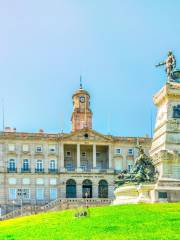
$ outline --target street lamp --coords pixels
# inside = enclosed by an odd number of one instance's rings
[[[14,200],[12,201],[13,207],[13,218],[14,216],[14,207],[15,201]]]
[[[86,204],[86,209],[88,207],[87,202],[88,194],[89,196],[88,192],[85,192]]]

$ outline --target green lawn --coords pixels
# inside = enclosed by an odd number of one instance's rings
[[[69,239],[73,240],[78,239],[78,240],[85,239],[99,239],[103,240],[108,239],[108,240],[115,239],[121,240],[128,239],[137,240],[135,239],[154,240],[166,239],[179,240],[180,238],[180,203],[169,204],[149,204],[129,205],[113,206],[90,208],[90,217],[82,217],[78,219],[74,217],[75,210],[68,210],[61,212],[54,212],[35,215],[28,217],[22,217],[1,222],[0,223],[0,240],[58,240]]]

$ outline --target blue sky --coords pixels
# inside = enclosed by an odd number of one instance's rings
[[[168,50],[173,50],[180,68],[180,1],[156,0],[158,1],[142,0],[42,0],[35,1],[13,0],[0,0],[0,97],[5,103],[5,126],[17,127],[18,131],[36,132],[39,128],[43,128],[46,132],[59,132],[63,129],[65,133],[71,131],[72,94],[79,86],[79,75],[83,75],[83,85],[91,93],[91,107],[93,111],[93,128],[99,132],[123,136],[143,136],[147,133],[150,134],[151,110],[154,120],[156,111],[152,101],[153,94],[160,89],[165,82],[165,75],[164,68],[155,69],[154,65],[165,59]],[[2,130],[2,113],[0,113],[0,127]]]

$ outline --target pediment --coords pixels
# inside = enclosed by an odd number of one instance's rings
[[[72,132],[63,137],[64,140],[79,141],[91,141],[108,142],[112,141],[112,140],[111,136],[105,135],[97,132],[93,130],[89,130],[83,129],[84,130],[80,130]]]

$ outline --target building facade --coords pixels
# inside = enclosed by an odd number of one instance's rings
[[[138,154],[136,148],[137,142],[140,143],[148,155],[151,145],[151,139],[147,137],[142,138],[130,137],[121,137],[109,135],[105,135],[92,130],[92,112],[90,108],[90,94],[80,86],[80,88],[73,95],[72,132],[66,133],[49,134],[42,131],[42,130],[37,133],[30,133],[18,132],[14,129],[6,128],[0,135],[0,205],[9,205],[13,201],[17,202],[21,201],[25,204],[45,204],[59,198],[114,198],[114,181],[119,171],[126,169],[130,171]]]

